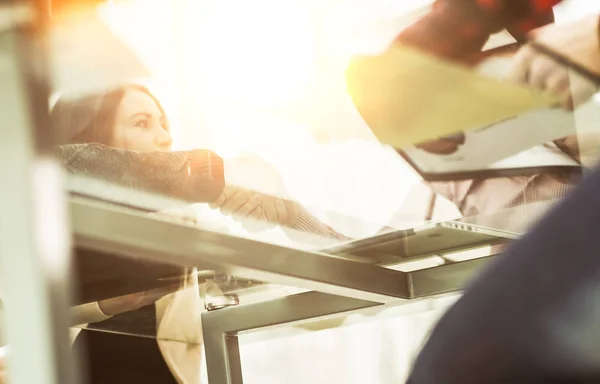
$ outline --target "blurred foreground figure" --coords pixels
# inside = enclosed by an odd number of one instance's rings
[[[464,295],[439,322],[417,359],[408,384],[496,383],[593,383],[600,382],[600,274],[600,259],[597,255],[595,239],[600,230],[600,168],[529,233],[510,247],[506,254],[493,263],[467,290]],[[482,46],[488,35],[504,26],[511,30],[515,25],[522,33],[541,24],[540,10],[549,10],[559,1],[439,1],[437,10],[399,38],[450,58],[463,58]],[[554,76],[553,65],[535,66],[536,58],[525,51],[518,57],[515,72],[517,80],[548,89],[549,79],[562,77]],[[443,31],[451,25],[457,26],[457,32],[447,32],[450,42],[444,43]],[[440,26],[431,25],[437,17]],[[570,32],[577,33],[578,26]],[[598,33],[593,27],[590,33]]]
[[[600,382],[600,270],[596,239],[600,230],[600,168],[543,220],[534,230],[511,246],[508,251],[472,284],[459,301],[439,322],[418,358],[408,384],[496,383],[585,383]]]

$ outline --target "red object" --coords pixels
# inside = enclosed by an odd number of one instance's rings
[[[414,46],[440,56],[455,60],[464,60],[480,51],[491,34],[507,29],[518,41],[524,41],[526,34],[531,30],[553,22],[552,7],[563,0],[437,0],[431,12],[416,23],[402,32],[398,38],[397,42]]]

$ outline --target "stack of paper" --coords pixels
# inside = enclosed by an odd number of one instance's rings
[[[381,142],[396,147],[421,175],[430,180],[454,179],[476,177],[476,172],[493,170],[499,176],[504,166],[512,170],[520,168],[532,171],[532,167],[557,166],[575,166],[579,164],[566,155],[553,152],[541,157],[546,148],[531,148],[575,133],[573,114],[553,106],[556,100],[551,96],[502,79],[510,65],[508,57],[492,59],[476,70],[434,58],[409,47],[395,46],[381,56],[360,58],[353,61],[347,72],[348,90],[358,110]],[[457,133],[462,133],[439,148],[414,145]],[[497,162],[518,154],[521,162]],[[531,149],[533,156],[523,156],[523,152]]]
[[[552,97],[519,85],[503,81],[476,73],[466,67],[446,62],[422,53],[412,48],[395,45],[383,55],[357,58],[350,65],[347,71],[347,82],[348,90],[358,110],[377,137],[384,143],[399,148],[456,132],[480,128],[513,116],[539,108],[552,105],[555,101]]]

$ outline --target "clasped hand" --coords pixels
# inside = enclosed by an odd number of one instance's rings
[[[225,172],[227,185],[218,199],[210,204],[211,208],[216,209],[242,223],[245,229],[252,231],[257,231],[278,225],[289,227],[294,225],[300,216],[301,208],[299,204],[290,200],[290,195],[277,169],[256,155],[245,155],[225,162]]]
[[[279,225],[284,226],[291,226],[298,220],[300,211],[298,204],[279,197],[273,196],[239,187],[227,186],[219,198],[214,202],[210,204],[212,208],[219,209],[222,213],[232,217],[242,223],[246,229],[257,230]]]
[[[595,85],[579,76],[571,76],[568,68],[546,55],[540,52],[533,46],[529,44],[521,48],[514,57],[510,78],[515,81],[529,85],[539,90],[548,92],[557,96],[563,109],[571,110],[587,100],[598,91]],[[558,49],[564,54],[583,59],[587,57],[598,57],[600,48],[598,40],[598,16],[591,16],[574,24],[562,25],[549,25],[531,33],[530,38],[536,43],[543,46],[549,45],[554,49]]]

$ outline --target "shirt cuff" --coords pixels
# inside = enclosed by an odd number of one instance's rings
[[[94,323],[103,321],[109,319],[111,316],[105,314],[100,308],[98,302],[93,302],[84,304],[71,307],[71,324],[75,325],[80,325],[90,323]]]
[[[296,237],[294,236],[309,237],[302,239],[297,239],[301,241],[305,241],[309,239],[313,241],[319,240],[327,242],[320,245],[325,246],[338,243],[341,241],[344,242],[352,240],[352,238],[345,236],[319,220],[303,209],[298,218],[294,223],[287,228],[283,225],[282,228],[288,235],[288,237]]]

